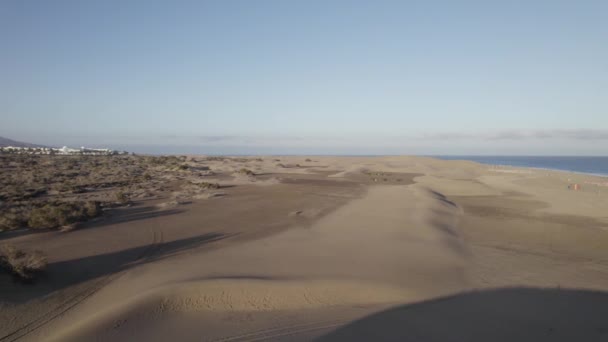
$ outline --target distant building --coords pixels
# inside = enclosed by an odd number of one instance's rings
[[[42,155],[125,155],[129,153],[125,151],[118,151],[110,149],[95,149],[82,147],[79,149],[75,149],[65,146],[61,148],[37,147],[20,147],[9,146],[5,147],[0,147],[0,154],[19,154]]]

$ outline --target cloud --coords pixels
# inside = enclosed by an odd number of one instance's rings
[[[329,142],[336,142],[340,138],[332,137],[307,137],[298,135],[278,134],[236,135],[232,134],[228,135],[214,135],[178,134],[160,134],[153,138],[153,135],[147,136],[134,137],[129,141],[134,142],[153,142],[156,144],[165,144],[175,146],[189,145],[194,146],[196,145],[201,146],[273,146],[277,145],[282,146],[293,146]]]
[[[565,130],[511,130],[479,133],[465,132],[455,132],[425,133],[419,136],[421,138],[431,140],[510,140],[533,139],[551,139],[574,140],[608,140],[608,130],[579,129]]]
[[[439,133],[424,133],[420,135],[420,138],[424,139],[435,140],[452,140],[471,139],[476,138],[476,135],[469,133],[446,132],[443,132]]]
[[[246,137],[241,136],[227,135],[215,135],[211,136],[200,136],[194,137],[201,142],[206,143],[226,142],[241,141],[245,139],[246,141]]]
[[[538,138],[562,138],[566,139],[587,140],[608,140],[608,130],[602,130],[580,129],[575,129],[573,130],[565,130],[543,131],[537,131],[535,137]]]

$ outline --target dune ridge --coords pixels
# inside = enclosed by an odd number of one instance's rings
[[[454,204],[447,204],[442,196],[425,188],[409,186],[378,186],[369,190],[364,198],[352,201],[307,229],[292,230],[262,240],[217,251],[196,262],[197,266],[205,265],[205,274],[215,279],[202,281],[164,280],[169,285],[137,299],[136,304],[122,304],[124,308],[109,310],[102,322],[125,320],[124,312],[137,312],[137,316],[153,317],[159,314],[176,311],[275,311],[317,308],[321,307],[383,304],[408,300],[408,297],[419,298],[422,292],[432,295],[452,289],[462,280],[461,269],[463,254],[453,221],[459,210]],[[439,285],[416,283],[404,271],[431,275],[435,272],[444,272],[444,279]],[[90,336],[102,334],[97,328],[108,327],[96,318],[89,318],[86,330],[91,331]],[[374,215],[362,209],[372,205],[380,207]],[[403,232],[403,226],[418,226],[416,231]],[[70,334],[60,334],[57,340],[71,340]],[[198,271],[190,268],[186,273],[182,266],[180,274],[193,274]],[[244,267],[241,260],[255,260]],[[271,261],[281,257],[280,264]],[[71,327],[82,325],[76,321]],[[371,264],[382,265],[375,269]],[[368,247],[360,246],[362,240]],[[145,286],[151,286],[146,279]],[[228,258],[238,262],[231,263]]]

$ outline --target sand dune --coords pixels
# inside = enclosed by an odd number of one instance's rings
[[[104,272],[48,292],[48,296],[15,304],[4,311],[36,318],[35,310],[54,308],[57,296],[69,296],[78,288],[105,278],[85,299],[33,329],[24,328],[17,334],[6,336],[24,323],[16,319],[3,333],[7,341],[19,336],[27,340],[197,340],[253,341],[258,340],[439,340],[508,340],[503,336],[526,340],[551,340],[563,328],[563,336],[586,336],[588,340],[599,340],[605,332],[600,326],[607,321],[596,301],[604,301],[604,292],[562,292],[545,288],[608,289],[608,222],[605,217],[606,195],[590,191],[579,194],[566,189],[562,172],[497,174],[479,164],[409,157],[357,158],[314,157],[314,169],[298,157],[280,157],[281,163],[302,166],[286,170],[273,157],[254,162],[259,171],[254,182],[244,182],[219,174],[207,176],[220,182],[232,182],[233,186],[222,190],[226,195],[179,206],[184,212],[138,221],[120,223],[99,229],[77,231],[61,237],[65,261],[77,258],[69,253],[88,253],[83,249],[65,250],[71,239],[103,238],[115,232],[114,247],[100,249],[103,253],[124,250],[127,243],[139,246],[146,232],[156,232],[153,251],[126,263],[127,254],[114,254]],[[241,165],[228,168],[226,160],[209,163],[211,170],[225,169],[230,173]],[[516,325],[514,331],[492,325],[496,319]],[[578,314],[598,314],[589,321],[569,320]],[[573,300],[577,303],[557,317],[552,313]],[[44,243],[33,238],[21,237],[21,244]],[[554,214],[565,202],[569,205],[566,213]],[[204,244],[195,237],[214,233]],[[519,286],[521,290],[483,290]],[[104,265],[106,257],[97,256],[93,259]],[[116,260],[123,260],[125,266],[114,268]]]
[[[161,311],[221,311],[228,311],[276,311],[390,303],[422,298],[451,292],[464,286],[463,265],[466,254],[455,230],[455,220],[458,210],[435,193],[414,186],[380,186],[370,189],[364,198],[350,202],[310,227],[291,230],[268,238],[213,252],[201,258],[195,255],[182,259],[179,266],[155,265],[140,275],[141,283],[133,295],[157,283],[160,289],[137,300],[135,304],[124,304],[125,308],[114,308],[104,322],[119,320],[129,321],[134,309],[139,317],[153,317]],[[88,314],[95,328],[86,327],[90,332],[82,337],[103,336],[109,324],[98,325],[98,319]],[[57,339],[79,339],[61,333]],[[180,286],[166,288],[163,284],[176,284]],[[121,287],[119,280],[111,286]],[[191,278],[208,279],[192,282]],[[116,291],[111,291],[113,296],[116,302]],[[132,297],[123,291],[125,298]]]

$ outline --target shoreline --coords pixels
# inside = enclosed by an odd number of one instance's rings
[[[507,167],[521,169],[526,169],[544,171],[549,171],[563,173],[568,173],[577,175],[590,176],[604,178],[608,181],[608,174],[603,174],[589,173],[577,171],[558,169],[546,168],[526,166],[517,166],[506,164],[492,164],[478,163],[483,165],[503,167]]]
[[[524,166],[518,165],[497,163],[483,162],[478,160],[462,158],[450,159],[452,158],[444,158],[437,156],[430,156],[433,158],[445,161],[464,161],[471,162],[486,166],[501,167],[509,167],[513,168],[526,169],[548,171],[560,172],[565,173],[571,173],[581,175],[599,177],[608,179],[608,173],[596,173],[573,170],[569,169],[551,168],[546,167]],[[553,157],[554,156],[537,156],[543,158]],[[513,157],[528,157],[528,156],[510,156]],[[589,156],[589,158],[597,158],[594,156]],[[604,156],[598,156],[601,158],[608,158]],[[574,157],[572,156],[563,156],[566,157]],[[473,157],[479,157],[478,155]],[[529,156],[532,157],[536,156]]]

